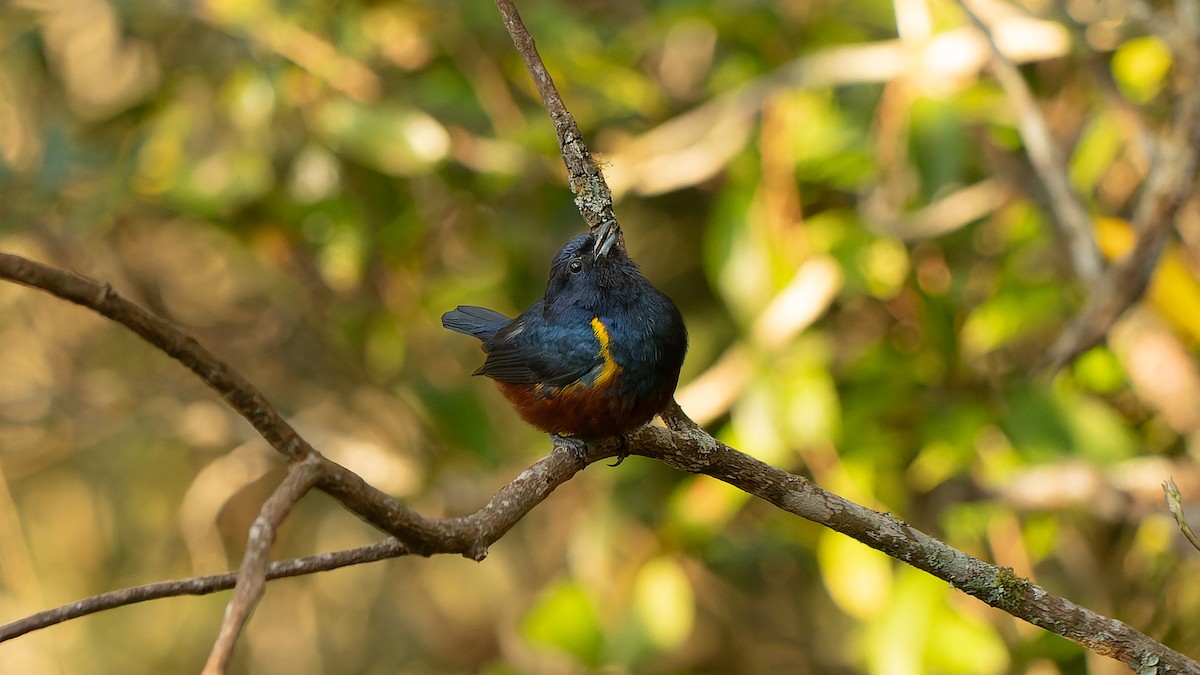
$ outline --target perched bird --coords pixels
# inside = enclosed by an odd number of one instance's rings
[[[584,440],[622,435],[644,425],[668,406],[674,393],[687,346],[687,333],[680,313],[671,300],[647,281],[626,253],[615,220],[602,225],[596,234],[585,233],[572,238],[553,259],[544,297],[514,319],[483,307],[461,306],[442,315],[443,327],[480,339],[487,359],[474,374],[490,377],[524,420],[547,433]]]

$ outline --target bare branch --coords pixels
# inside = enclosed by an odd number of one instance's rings
[[[290,460],[298,460],[318,453],[288,423],[258,389],[236,371],[210,353],[191,337],[169,322],[153,314],[118,293],[110,286],[82,276],[10,254],[0,253],[0,278],[43,290],[63,299],[88,308],[126,327],[194,372],[252,425],[269,444]]]
[[[680,470],[708,475],[759,497],[781,509],[837,531],[944,580],[989,605],[1076,642],[1098,654],[1112,657],[1135,669],[1148,660],[1156,659],[1162,673],[1200,673],[1200,664],[1158,642],[1122,622],[1105,617],[1052,594],[1007,569],[978,560],[886,514],[876,512],[828,492],[805,479],[766,464],[716,441],[674,406],[663,416],[670,429],[648,426],[627,438],[627,449],[634,454],[661,461]],[[541,500],[536,497],[550,492],[582,467],[568,448],[557,448],[498,492],[485,507],[467,517],[427,521],[451,534],[449,540],[436,547],[437,542],[422,542],[425,555],[438,548],[458,554],[464,532],[475,531],[482,541],[499,539],[503,530],[480,523],[499,512],[517,520]],[[390,540],[369,548],[337,554],[347,564],[396,556],[416,552]],[[340,565],[306,559],[269,568],[267,578],[330,569]],[[0,628],[0,640],[84,614],[77,611],[66,617],[62,608],[45,613],[54,617],[35,622],[33,617],[23,620],[21,629]],[[230,574],[207,581],[169,582],[177,588],[200,589],[180,592],[210,592],[230,587]],[[92,611],[179,593],[160,588],[161,596],[137,588],[121,592],[128,602],[107,602]],[[615,443],[594,446],[585,461],[591,463],[616,455]],[[531,497],[527,487],[531,483],[538,488]]]
[[[191,370],[220,395],[233,409],[250,423],[268,443],[290,461],[318,458],[322,466],[321,489],[342,500],[343,504],[368,522],[403,541],[446,541],[446,534],[393,498],[367,485],[356,474],[325,458],[303,439],[261,392],[235,370],[203,348],[197,341],[172,324],[121,295],[110,286],[77,274],[8,254],[0,253],[0,278],[35,288],[88,308],[119,323]],[[466,545],[453,552],[467,552]]]
[[[311,458],[304,466],[312,466],[317,487],[329,493],[365,520],[385,530],[396,529],[413,542],[409,544],[394,538],[365,547],[272,563],[266,569],[264,578],[268,580],[309,574],[416,553],[425,556],[441,553],[461,554],[480,561],[486,556],[488,548],[556,488],[567,481],[587,464],[616,456],[616,442],[593,444],[584,464],[580,462],[569,448],[558,448],[531,466],[502,488],[480,510],[459,518],[427,519],[406,510],[399,514],[394,508],[402,506],[392,498],[379,492],[352,473],[322,457]],[[238,574],[225,574],[149,584],[106,593],[41,612],[0,626],[0,642],[69,620],[106,610],[155,599],[185,595],[203,595],[234,588]],[[396,521],[409,524],[401,527],[380,525]]]
[[[190,595],[201,596],[234,588],[237,578],[236,571],[222,574],[158,582],[107,592],[34,614],[0,626],[0,643],[53,625],[99,612],[152,600]],[[394,537],[373,544],[348,550],[324,553],[272,563],[267,567],[265,578],[271,580],[305,575],[407,555],[412,552]]]
[[[535,42],[527,30],[512,0],[495,0],[502,19],[536,86],[553,123],[577,208],[593,232],[604,222],[614,218],[612,194],[602,173],[591,155],[575,120],[566,107],[536,48]]]
[[[278,529],[292,508],[318,481],[323,465],[315,458],[291,464],[284,480],[264,504],[250,529],[247,546],[237,578],[235,593],[227,605],[221,627],[203,671],[203,675],[224,675],[237,640],[244,628],[254,607],[264,592],[270,546],[274,543]]]
[[[689,423],[676,406],[665,415],[674,433],[651,426],[635,434],[630,444],[633,453],[657,459],[681,470],[712,476],[772,503],[779,508],[852,537],[873,548],[946,581],[962,591],[998,609],[1071,640],[1096,653],[1119,660],[1138,672],[1147,662],[1157,663],[1160,673],[1200,673],[1200,663],[1169,648],[1120,621],[1106,617],[1056,596],[1008,569],[978,560],[932,537],[887,514],[878,513],[826,491],[803,478],[778,469],[726,446]]]
[[[1137,462],[1120,466],[1110,477],[1083,465],[1066,464],[1035,469],[1019,475],[1004,486],[989,491],[993,496],[1027,509],[1062,508],[1066,505],[1079,505],[1112,502],[1111,493],[1119,493],[1126,499],[1140,500],[1144,491],[1141,484],[1128,485],[1123,481],[1131,475],[1160,474],[1169,468],[1158,466],[1144,466]],[[222,574],[152,583],[104,593],[40,612],[0,626],[0,643],[40,629],[99,612],[152,600],[191,595],[205,595],[234,588],[237,577],[236,571]],[[329,552],[271,563],[267,568],[265,578],[271,580],[300,576],[410,555],[413,551],[393,537],[372,544],[347,550]],[[1096,473],[1082,482],[1089,487],[1083,492],[1062,493],[1061,486],[1066,482],[1080,483],[1078,472]],[[682,434],[688,430],[687,418],[668,414]],[[1164,483],[1161,488],[1168,493],[1168,508],[1174,508],[1170,499],[1170,488]],[[1063,474],[1072,474],[1072,480],[1066,481]],[[1121,511],[1129,514],[1122,500]]]
[[[1134,214],[1134,229],[1140,235],[1133,251],[1103,271],[1093,235],[1091,219],[1081,199],[1070,187],[1067,171],[1027,84],[1011,61],[998,49],[995,37],[969,0],[958,0],[966,15],[987,37],[993,51],[993,72],[1018,112],[1021,134],[1030,160],[1047,193],[1048,203],[1064,236],[1077,276],[1092,286],[1083,308],[1051,346],[1040,369],[1053,373],[1104,339],[1115,322],[1144,294],[1174,225],[1175,213],[1191,191],[1196,174],[1196,146],[1200,139],[1200,93],[1191,85],[1198,66],[1195,44],[1176,29],[1155,23],[1156,15],[1140,3],[1133,3],[1140,20],[1149,25],[1174,46],[1183,89],[1171,129],[1152,149],[1152,167],[1146,178]]]
[[[630,453],[657,459],[681,470],[710,475],[764,499],[782,509],[834,529],[942,579],[993,606],[1080,643],[1094,652],[1116,658],[1132,666],[1152,654],[1167,672],[1200,673],[1200,665],[1121,622],[1103,617],[1056,596],[1002,568],[977,560],[885,514],[874,512],[826,491],[802,478],[765,464],[716,441],[674,405],[662,415],[670,430],[649,426],[629,436],[625,447]],[[464,518],[426,519],[370,486],[353,473],[313,452],[308,463],[321,468],[316,484],[363,518],[386,531],[400,533],[406,550],[422,554],[455,553],[482,560],[488,547],[555,489],[588,464],[616,455],[616,442],[592,444],[583,463],[566,447],[557,447],[499,491],[483,508]],[[63,277],[50,267],[16,264],[24,259],[0,254],[0,276],[28,283],[35,281],[52,286]],[[81,305],[116,294],[110,290],[103,295],[76,293]],[[95,282],[70,274],[64,278],[84,288]],[[13,274],[28,269],[41,270],[37,276]],[[157,335],[148,341],[156,345],[162,340]],[[199,348],[191,339],[185,343]]]
[[[442,519],[428,519],[410,511],[397,501],[368,484],[355,474],[344,469],[324,476],[318,486],[366,521],[400,538],[412,552],[425,556],[444,553],[458,554],[479,561],[487,556],[488,548],[555,489],[570,479],[587,465],[616,455],[616,442],[591,444],[586,460],[582,464],[569,447],[559,447],[535,463],[498,491],[482,508],[467,516]]]

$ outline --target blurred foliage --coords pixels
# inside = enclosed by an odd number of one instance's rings
[[[1023,154],[1012,105],[981,67],[982,44],[954,4],[828,0],[613,3],[537,1],[521,7],[551,72],[610,175],[632,255],[684,311],[693,337],[680,402],[727,442],[918,527],[1197,656],[1200,564],[1162,508],[1158,482],[1173,474],[1188,499],[1197,494],[1198,208],[1189,200],[1147,298],[1096,348],[1054,379],[1033,377],[1036,363],[1090,290],[1076,281]],[[326,4],[269,0],[17,0],[0,8],[0,248],[99,277],[185,327],[264,390],[323,452],[430,516],[470,513],[549,445],[521,423],[487,382],[468,377],[481,359],[475,344],[442,331],[438,315],[461,301],[517,312],[540,295],[550,255],[580,228],[548,121],[492,5],[350,0]],[[1121,667],[991,609],[855,542],[783,514],[727,486],[633,458],[617,469],[593,466],[528,516],[479,564],[452,558],[399,560],[271,584],[237,653],[236,672],[337,673],[470,672],[1113,673]],[[122,330],[77,308],[12,285],[0,289],[0,621],[125,585],[235,568],[249,522],[280,474],[278,458],[188,373]],[[1083,1],[1003,12],[1037,42],[1021,61],[1111,259],[1132,246],[1129,220],[1151,154],[1144,145],[1169,121],[1181,82],[1170,43],[1114,4]],[[96,615],[15,640],[0,647],[0,672],[194,673],[209,649],[226,595],[160,601]],[[318,495],[295,510],[275,551],[279,557],[360,545],[381,536]]]

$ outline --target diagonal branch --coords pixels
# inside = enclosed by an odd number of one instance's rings
[[[268,399],[252,384],[178,328],[116,292],[107,284],[11,254],[0,253],[0,278],[41,290],[95,311],[128,328],[196,373],[288,460],[313,462],[320,467],[316,485],[365,521],[402,541],[416,554],[455,553],[480,561],[487,555],[487,548],[557,487],[585,468],[568,449],[553,453],[540,460],[499,491],[491,501],[476,513],[459,518],[431,519],[415,513],[399,501],[365,482],[360,476],[321,455],[291,427]],[[597,446],[588,457],[589,463],[616,454],[610,446]]]
[[[1143,296],[1172,231],[1176,212],[1193,188],[1197,166],[1196,147],[1200,140],[1200,91],[1190,85],[1199,65],[1191,40],[1177,40],[1176,60],[1184,87],[1171,128],[1154,149],[1155,158],[1134,212],[1134,228],[1140,237],[1130,254],[1103,270],[1093,234],[1092,218],[1070,184],[1065,166],[1029,88],[1018,70],[999,48],[994,35],[969,0],[957,0],[968,17],[987,38],[993,52],[993,72],[1017,111],[1021,135],[1031,162],[1048,195],[1050,207],[1064,236],[1077,277],[1091,286],[1085,305],[1050,348],[1041,368],[1053,374],[1088,349],[1100,343],[1123,313]]]
[[[575,120],[566,107],[536,48],[535,42],[527,30],[512,0],[495,0],[503,21],[536,86],[553,123],[563,159],[568,172],[568,179],[578,209],[593,232],[603,223],[614,218],[612,194],[603,174],[592,157]]]
[[[289,460],[298,460],[318,453],[290,425],[260,391],[236,371],[210,353],[193,338],[169,322],[146,310],[117,292],[110,286],[82,276],[10,254],[0,253],[0,278],[43,290],[63,299],[88,308],[124,326],[192,371],[222,396],[229,405],[246,419],[267,442]]]
[[[1099,654],[1110,656],[1137,669],[1149,656],[1159,660],[1160,672],[1200,673],[1200,664],[1118,621],[1104,617],[1051,594],[1008,570],[973,558],[886,514],[877,513],[826,491],[803,478],[769,466],[713,439],[674,405],[662,415],[669,428],[647,427],[627,437],[627,452],[652,458],[684,471],[707,474],[772,503],[782,509],[852,537],[895,558],[945,580],[961,590],[1016,617],[1071,639]],[[352,472],[312,451],[305,463],[316,467],[314,483],[364,520],[400,538],[401,553],[454,553],[481,560],[490,546],[555,489],[591,463],[616,455],[617,442],[592,444],[582,463],[568,447],[558,447],[503,487],[485,506],[467,517],[427,519],[368,484]],[[167,326],[172,337],[184,334],[95,281],[7,254],[0,254],[0,276],[48,291],[106,314],[124,325],[134,324],[151,344],[178,344],[172,356],[185,363],[196,361],[202,353],[218,366],[216,373],[229,369],[190,338],[172,341],[155,331]],[[253,399],[249,392],[220,390],[244,379],[229,377],[206,381],[231,402]],[[5,626],[0,637],[28,632]],[[279,416],[273,409],[256,414]],[[127,597],[134,602],[139,594],[131,591]]]
[[[1102,341],[1119,318],[1143,296],[1174,228],[1177,211],[1195,189],[1197,170],[1197,149],[1200,145],[1200,90],[1188,84],[1182,93],[1171,128],[1155,149],[1155,160],[1143,184],[1141,194],[1135,208],[1133,226],[1139,236],[1134,248],[1123,258],[1109,267],[1090,292],[1083,308],[1048,350],[1045,368],[1050,372],[1056,371],[1084,352]],[[1181,52],[1179,61],[1181,70],[1187,73],[1200,72],[1200,65],[1188,52]]]
[[[269,550],[275,540],[278,529],[292,508],[318,481],[323,467],[315,457],[291,465],[284,480],[262,507],[258,516],[250,529],[247,546],[237,577],[235,593],[228,603],[221,627],[203,671],[203,675],[224,675],[237,640],[265,589]]]
[[[1098,654],[1119,660],[1140,673],[1146,663],[1158,664],[1159,673],[1200,673],[1200,663],[1162,644],[1122,622],[1094,612],[1053,594],[1006,568],[981,561],[926,534],[888,514],[879,513],[824,490],[805,479],[769,465],[725,445],[691,424],[677,407],[667,413],[673,433],[652,427],[638,433],[633,453],[657,459],[680,470],[709,475],[763,499],[784,510],[837,531],[945,581],[989,605],[1073,641]]]
[[[405,542],[451,541],[460,548],[455,551],[483,556],[465,542],[472,538],[463,532],[452,532],[411,511],[395,499],[368,485],[354,473],[325,458],[301,437],[264,395],[238,372],[209,352],[188,334],[115,291],[111,286],[80,275],[0,251],[0,278],[41,290],[94,311],[122,325],[188,368],[223,398],[233,410],[246,419],[265,440],[289,461],[313,460],[321,464],[320,488],[338,499],[360,517]]]

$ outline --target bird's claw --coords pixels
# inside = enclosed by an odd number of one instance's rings
[[[574,437],[557,434],[552,434],[551,439],[555,446],[561,446],[569,449],[574,457],[582,463],[586,463],[586,459],[590,449],[588,443],[581,439]]]
[[[622,464],[626,458],[630,456],[627,440],[625,436],[621,436],[619,439],[618,451],[616,457],[616,461],[608,465],[611,467],[616,467]]]
[[[592,448],[586,440],[575,437],[558,434],[551,434],[551,439],[555,447],[562,447],[569,450],[576,459],[582,463],[586,464],[587,457]],[[608,465],[612,468],[621,465],[630,454],[627,438],[621,435],[617,440],[617,446],[616,461]]]

